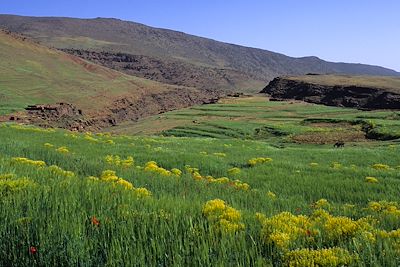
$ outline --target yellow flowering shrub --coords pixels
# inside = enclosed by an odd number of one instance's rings
[[[158,164],[154,161],[150,161],[145,164],[145,168],[144,169],[145,171],[157,173],[163,176],[171,176],[172,174],[172,172],[163,168],[158,166]]]
[[[293,242],[300,238],[307,238],[307,231],[311,226],[307,216],[299,215],[294,215],[289,212],[283,212],[281,213],[269,218],[264,215],[260,213],[256,213],[256,217],[259,221],[262,227],[261,236],[264,242],[274,244],[281,249],[287,249],[290,245]]]
[[[146,198],[151,196],[151,192],[145,188],[134,188],[133,190],[136,196],[142,198]]]
[[[182,171],[176,168],[172,168],[174,169],[171,169],[171,173],[177,176],[181,176],[182,175]]]
[[[332,162],[331,167],[333,169],[340,169],[342,167],[341,163],[337,162]]]
[[[252,167],[254,167],[256,165],[264,163],[271,162],[272,160],[272,158],[266,157],[260,157],[256,158],[252,158],[248,160],[248,165]]]
[[[244,229],[245,227],[241,220],[241,213],[237,210],[233,208],[226,204],[223,200],[219,199],[215,199],[206,202],[203,206],[202,213],[212,225],[214,227],[218,230],[227,233],[234,233]]]
[[[75,133],[67,133],[63,135],[66,137],[68,137],[73,139],[77,139],[78,137],[79,136]]]
[[[12,125],[9,127],[18,130],[30,132],[43,133],[54,133],[55,131],[55,129],[50,128],[44,129],[46,128],[41,128],[28,126],[16,125]]]
[[[111,170],[104,170],[101,175],[100,178],[94,176],[90,176],[89,175],[88,180],[96,182],[96,181],[100,181],[109,183],[116,187],[133,192],[138,198],[144,198],[149,197],[151,196],[151,192],[145,188],[137,188],[130,182],[124,179],[117,176],[115,171]]]
[[[233,176],[237,175],[241,172],[240,168],[235,167],[233,168],[228,169],[228,171],[227,171],[229,175]]]
[[[393,238],[398,240],[396,241],[400,241],[400,229],[395,229],[397,230],[388,231],[390,232],[382,230],[378,231],[378,236],[385,239],[389,238]]]
[[[367,210],[371,211],[378,214],[388,215],[399,216],[400,218],[400,213],[399,204],[396,202],[381,201],[377,202],[376,201],[372,201],[368,203],[368,206]]]
[[[373,168],[377,170],[390,170],[390,166],[385,164],[377,163],[379,164],[373,164],[372,167]]]
[[[218,152],[212,154],[216,156],[219,157],[226,157],[226,153]]]
[[[272,199],[272,200],[276,199],[276,194],[270,191],[268,191],[267,194],[268,198]]]
[[[116,184],[121,186],[128,190],[130,190],[134,189],[134,188],[133,184],[121,178],[119,178],[116,182]]]
[[[366,176],[368,177],[365,177],[365,181],[368,183],[378,183],[378,179],[374,177],[370,176]]]
[[[325,199],[321,199],[317,201],[313,204],[314,209],[315,208],[318,209],[325,208],[329,208],[330,206],[329,202],[327,202],[329,201]]]
[[[113,140],[109,139],[107,140],[105,140],[104,143],[114,145],[115,143]]]
[[[231,180],[227,177],[214,178],[214,177],[209,175],[207,176],[202,176],[199,172],[198,168],[194,168],[189,166],[185,166],[186,171],[188,171],[192,176],[194,180],[199,181],[205,181],[209,183],[222,184],[226,184],[226,185],[234,187],[236,189],[246,191],[250,189],[250,185],[241,181],[237,179],[235,180]]]
[[[336,248],[315,249],[317,250],[309,249],[300,249],[287,252],[285,254],[283,257],[283,266],[298,267],[306,267],[313,266],[326,267],[347,266],[351,264],[357,260],[356,256],[351,254],[346,250],[342,248],[334,247]]]
[[[58,166],[54,165],[52,165],[47,168],[51,173],[61,176],[68,177],[73,177],[75,176],[74,172],[70,171],[63,170],[63,169]]]
[[[248,190],[250,189],[250,185],[239,180],[234,180],[232,186],[233,184],[233,187],[239,190],[249,191]]]
[[[289,212],[283,212],[271,217],[268,217],[260,213],[256,213],[256,217],[259,221],[262,227],[261,236],[265,243],[269,244],[273,244],[282,250],[286,251],[294,247],[296,243],[309,244],[313,244],[317,238],[324,244],[331,244],[346,240],[350,240],[355,237],[365,240],[371,241],[375,232],[373,225],[373,221],[367,218],[362,218],[358,220],[354,220],[348,217],[340,216],[334,216],[321,209],[317,209],[311,216],[301,215],[294,215]]]
[[[119,166],[121,166],[125,168],[128,168],[134,165],[134,161],[133,157],[129,156],[125,159],[121,159],[120,156],[116,155],[107,155],[105,158],[105,162],[110,165]]]
[[[56,151],[60,153],[66,153],[64,154],[69,153],[69,149],[65,146],[63,146],[56,149]]]
[[[39,161],[31,160],[27,158],[21,157],[13,157],[11,160],[12,163],[15,163],[29,165],[37,167],[45,167],[46,165],[47,164],[43,161]]]
[[[19,179],[1,179],[0,182],[0,195],[3,194],[11,193],[27,188],[32,187],[36,185],[33,181],[27,178],[21,178]]]
[[[44,147],[48,148],[52,148],[55,146],[49,143],[45,143],[44,146]]]
[[[98,143],[99,141],[99,140],[91,136],[91,134],[86,133],[84,137],[84,140],[86,140],[93,143]]]
[[[100,180],[107,182],[115,182],[119,180],[120,178],[117,176],[115,171],[110,170],[106,170],[104,171],[103,171],[100,177]]]
[[[16,175],[12,173],[7,173],[3,174],[0,174],[0,180],[7,180],[12,179],[16,177]]]

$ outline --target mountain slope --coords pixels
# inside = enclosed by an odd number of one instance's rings
[[[105,51],[111,53],[124,53],[134,55],[139,55],[154,58],[161,61],[168,61],[181,62],[189,72],[197,73],[196,68],[201,67],[210,69],[214,76],[216,70],[225,71],[228,80],[232,81],[230,85],[226,85],[224,89],[237,89],[252,83],[260,87],[261,82],[266,82],[277,76],[286,75],[297,75],[309,73],[340,73],[365,75],[391,75],[395,76],[400,74],[392,70],[380,67],[360,64],[332,63],[313,57],[295,58],[265,50],[245,47],[216,41],[187,34],[180,32],[149,27],[141,24],[114,19],[99,18],[95,19],[82,19],[47,17],[25,17],[9,15],[0,15],[0,25],[12,31],[22,33],[46,45],[62,49],[74,49],[96,51]],[[231,75],[226,70],[240,72],[243,76],[236,79],[230,79]],[[223,78],[217,77],[213,80],[216,84]],[[182,81],[175,82],[176,84],[187,85]],[[200,76],[200,81],[210,81]],[[154,75],[151,79],[158,80],[158,76]],[[209,84],[210,88],[215,89],[214,84]],[[170,71],[166,68],[165,71],[168,75]],[[137,62],[142,65],[142,60]]]
[[[155,114],[167,110],[184,107],[209,101],[214,96],[208,92],[186,87],[168,85],[127,75],[86,61],[74,56],[38,44],[18,35],[0,30],[0,113],[5,114],[22,109],[28,105],[39,104],[50,104],[58,102],[65,102],[73,105],[82,110],[87,119],[91,120],[90,125],[98,127],[110,123],[114,124],[124,120],[133,120],[142,116]]]

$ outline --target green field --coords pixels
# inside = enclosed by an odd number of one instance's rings
[[[353,143],[363,142],[369,146],[373,140],[391,140],[400,138],[400,111],[362,111],[353,109],[323,106],[296,101],[288,102],[270,102],[265,96],[253,96],[242,98],[226,98],[215,104],[199,106],[170,112],[144,119],[134,123],[127,123],[107,129],[113,133],[122,134],[133,134],[158,135],[182,137],[206,137],[224,139],[229,138],[267,141],[271,144],[278,144],[282,145],[295,142],[300,143],[329,144],[331,145],[338,141],[343,141]]]
[[[0,266],[312,266],[398,266],[400,259],[400,169],[399,114],[391,111],[369,112],[299,103],[281,102],[268,102],[264,97],[227,99],[220,103],[166,113],[143,120],[134,125],[128,124],[112,129],[120,133],[136,133],[136,135],[79,133],[2,123],[0,132]],[[345,148],[335,149],[331,145],[338,139],[346,140]]]

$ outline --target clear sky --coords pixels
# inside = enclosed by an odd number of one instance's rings
[[[297,57],[314,55],[326,60],[345,62],[364,63],[384,66],[400,71],[400,0],[114,0],[110,1],[100,0],[0,0],[0,13],[39,16],[60,16],[86,18],[103,17],[111,17],[143,23],[152,26],[177,30],[192,34],[232,43],[261,48]]]

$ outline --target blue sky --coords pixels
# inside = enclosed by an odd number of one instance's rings
[[[326,60],[346,62],[364,63],[384,66],[400,71],[400,1],[396,0],[163,0],[115,0],[111,1],[97,0],[0,0],[0,13],[39,16],[61,16],[87,18],[100,17],[113,17],[142,23],[152,26],[177,30],[222,41],[266,49],[296,57],[314,55]]]

